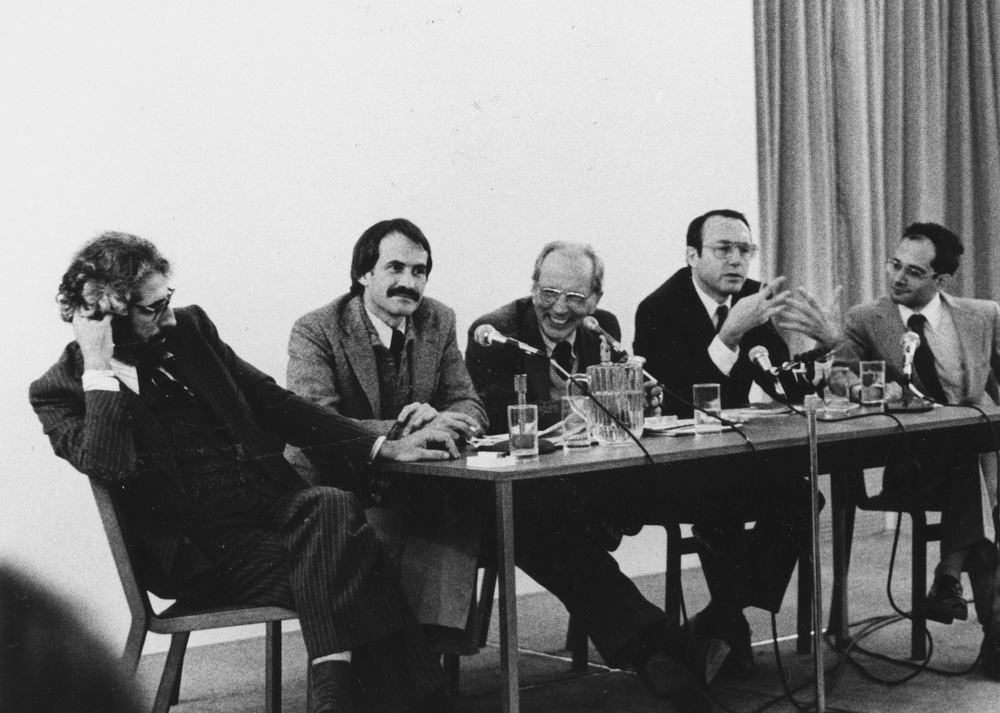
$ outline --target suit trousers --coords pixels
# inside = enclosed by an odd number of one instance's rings
[[[187,540],[216,565],[209,593],[200,603],[237,603],[259,606],[281,606],[297,609],[309,659],[352,649],[356,698],[375,711],[403,710],[444,685],[444,677],[400,591],[391,566],[363,512],[360,501],[348,492],[326,487],[313,487],[289,493],[273,501],[261,496],[251,509],[238,509],[193,521],[185,530]]]

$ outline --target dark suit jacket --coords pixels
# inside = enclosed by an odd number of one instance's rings
[[[723,409],[746,405],[751,386],[760,370],[749,361],[748,354],[753,346],[762,345],[767,348],[773,365],[789,360],[788,348],[771,323],[749,330],[741,340],[739,358],[728,375],[724,375],[709,357],[708,348],[716,335],[711,319],[695,289],[690,266],[678,271],[640,303],[636,314],[634,352],[646,358],[646,369],[670,391],[689,403],[692,397],[692,385],[698,383],[720,383]],[[679,403],[667,393],[664,406],[664,412],[690,418],[693,412],[691,406]],[[744,297],[759,292],[761,283],[747,279],[739,293],[733,296],[733,305]],[[761,387],[774,396],[771,380],[761,379]]]
[[[528,383],[527,400],[539,405],[540,424],[543,428],[560,419],[561,404],[548,399],[552,386],[549,363],[546,359],[499,347],[481,347],[474,339],[475,330],[482,324],[489,324],[506,336],[515,338],[545,352],[546,347],[540,331],[531,297],[525,297],[510,303],[476,320],[469,329],[466,357],[469,372],[486,408],[491,432],[501,433],[507,430],[507,406],[518,403],[514,384],[514,375],[526,374]],[[579,371],[584,372],[588,366],[600,363],[600,337],[594,333],[580,327],[576,335],[576,350],[579,357]],[[604,329],[619,340],[621,332],[617,318],[609,312],[598,309],[593,315]]]
[[[139,397],[124,387],[119,392],[82,390],[83,357],[77,342],[69,344],[58,361],[30,387],[30,400],[56,453],[86,475],[110,483],[123,507],[132,530],[157,566],[140,574],[146,587],[163,597],[178,596],[175,566],[184,528],[182,514],[189,500],[170,450],[167,434]],[[169,344],[176,357],[178,376],[199,396],[230,431],[245,460],[255,460],[267,480],[264,485],[277,494],[308,487],[282,455],[286,442],[313,449],[314,456],[322,459],[329,448],[356,461],[366,462],[376,436],[368,429],[295,395],[243,360],[220,339],[213,323],[198,306],[176,309],[177,328]]]

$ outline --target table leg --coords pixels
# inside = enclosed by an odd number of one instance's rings
[[[505,686],[502,691],[502,708],[505,713],[519,713],[519,672],[517,618],[515,582],[513,511],[513,498],[512,481],[504,480],[495,483],[498,570],[499,576],[499,616],[500,638],[501,672]]]
[[[837,648],[842,649],[850,644],[847,578],[849,567],[854,520],[854,507],[850,497],[851,479],[857,477],[854,472],[842,471],[831,473],[831,501],[833,562],[834,578],[831,601],[831,610],[829,627],[834,635]]]

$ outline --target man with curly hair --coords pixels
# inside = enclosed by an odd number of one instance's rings
[[[213,323],[199,306],[171,309],[170,264],[149,241],[124,233],[106,233],[87,243],[75,256],[56,297],[64,320],[72,324],[76,338],[57,361],[30,389],[31,402],[56,453],[86,475],[107,482],[142,550],[139,575],[143,585],[159,596],[210,605],[214,603],[283,606],[297,609],[311,666],[313,711],[346,711],[359,704],[378,711],[437,710],[446,705],[443,674],[403,598],[386,558],[356,496],[332,487],[309,487],[282,456],[286,442],[302,447],[315,461],[353,473],[373,459],[405,460],[450,458],[458,454],[450,434],[432,427],[392,442],[375,436],[369,429],[287,391],[242,359],[219,336]]]

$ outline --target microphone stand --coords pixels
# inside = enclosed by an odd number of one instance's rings
[[[823,655],[823,646],[822,583],[820,573],[819,492],[818,444],[817,425],[817,410],[823,402],[819,396],[812,394],[805,397],[804,406],[807,416],[807,432],[810,458],[811,514],[813,611],[813,643],[816,709],[817,713],[825,713],[825,689]]]

